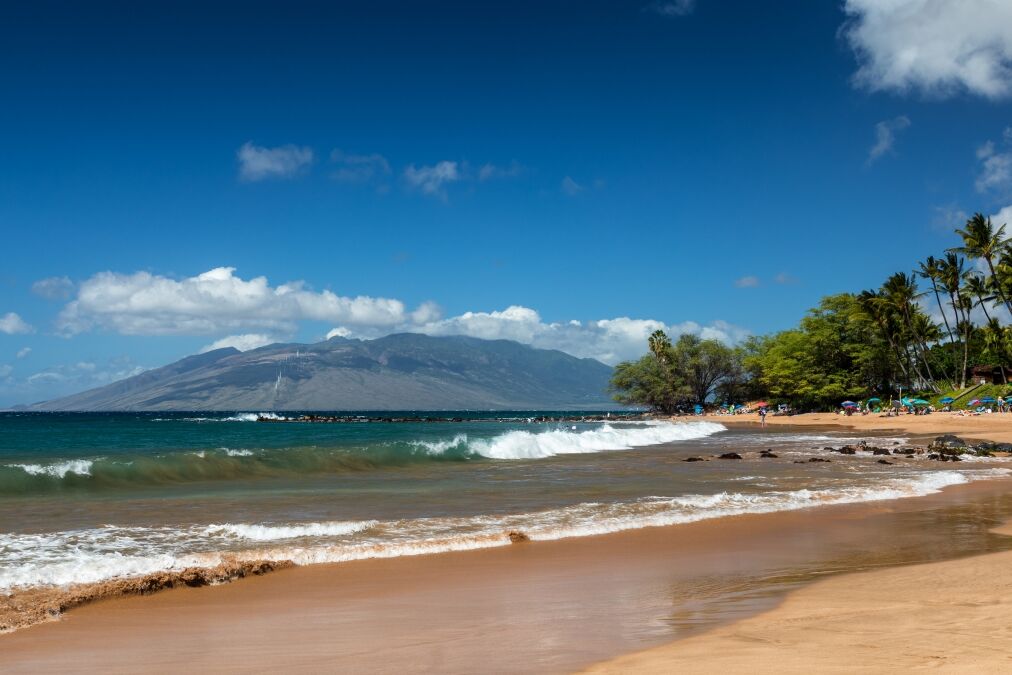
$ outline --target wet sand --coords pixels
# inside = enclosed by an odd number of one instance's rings
[[[609,661],[590,668],[585,673],[813,673],[893,673],[932,669],[971,673],[999,673],[1012,671],[1012,551],[932,564],[909,566],[839,577],[811,585],[791,594],[782,605],[769,612],[716,629],[707,634]],[[1012,526],[996,530],[1012,536]]]
[[[297,568],[221,586],[167,591],[153,596],[107,600],[75,610],[58,621],[0,636],[0,670],[7,672],[65,671],[84,672],[250,672],[342,670],[346,672],[568,672],[621,655],[688,638],[675,644],[694,644],[692,636],[773,609],[788,593],[828,575],[945,560],[1012,549],[1012,539],[988,531],[1012,515],[1012,494],[1003,480],[956,487],[928,497],[728,518],[579,539],[519,544],[498,549]],[[908,630],[869,633],[867,641],[906,641]],[[877,594],[854,595],[853,611],[872,606]],[[958,599],[961,586],[949,583],[949,592]],[[626,670],[622,662],[604,668]],[[892,573],[910,576],[904,567]],[[989,577],[979,578],[983,590]]]
[[[937,412],[927,415],[912,415],[904,414],[894,417],[885,417],[880,414],[856,415],[848,416],[836,413],[811,413],[789,416],[767,416],[767,426],[809,427],[876,432],[898,432],[919,437],[932,437],[944,434],[954,434],[970,439],[1000,442],[1012,442],[1012,413],[982,414],[978,416],[962,416],[956,413]],[[730,426],[760,426],[759,414],[741,415],[709,415],[691,418],[715,422]]]

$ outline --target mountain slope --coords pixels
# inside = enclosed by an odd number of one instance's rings
[[[35,410],[372,410],[589,408],[609,405],[606,387],[613,369],[593,359],[580,359],[558,351],[537,349],[510,341],[459,337],[436,337],[414,334],[399,334],[369,341],[335,338],[316,344],[276,344],[243,353],[229,347],[188,358],[103,387],[31,406]]]

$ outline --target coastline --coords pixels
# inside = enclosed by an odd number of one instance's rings
[[[757,672],[800,673],[904,672],[917,669],[943,668],[951,672],[1007,672],[1012,666],[1012,631],[1008,627],[1012,611],[1012,551],[948,561],[850,574],[821,581],[790,593],[779,607],[698,636],[600,663],[581,672],[588,674],[634,673]],[[992,531],[1012,537],[1012,519]]]
[[[164,672],[188,668],[217,672],[286,670],[311,671],[340,666],[370,672],[437,670],[444,672],[570,672],[617,656],[691,637],[772,609],[789,593],[827,575],[919,563],[1012,548],[1012,541],[986,533],[993,523],[1012,516],[1012,496],[1003,480],[958,485],[929,496],[725,518],[574,539],[528,543],[493,549],[292,568],[235,583],[201,588],[178,588],[147,597],[112,598],[84,606],[55,621],[1,636],[0,664],[6,672],[69,669],[79,672]]]

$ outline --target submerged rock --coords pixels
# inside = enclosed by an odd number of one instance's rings
[[[739,460],[743,459],[740,454],[733,452],[729,452],[731,453],[726,453],[722,454],[717,458],[721,459],[732,459]]]
[[[510,542],[514,544],[521,543],[530,542],[530,537],[523,532],[514,530],[507,533],[507,537],[509,538]]]
[[[760,452],[760,458],[778,458],[778,455],[774,453],[769,449]]]
[[[806,461],[808,461],[808,463],[827,463],[831,462],[831,460],[823,458],[817,457],[813,457]],[[805,462],[800,462],[803,463]]]
[[[876,461],[878,464],[891,465],[894,463],[884,459],[880,459]]]
[[[704,458],[698,457],[689,457],[682,460],[684,462],[697,462],[706,461]]]

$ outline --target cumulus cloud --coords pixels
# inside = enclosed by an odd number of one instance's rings
[[[22,319],[19,315],[13,312],[9,312],[0,317],[0,333],[11,334],[21,334],[30,333],[34,331],[33,327]]]
[[[31,291],[41,297],[52,300],[64,300],[70,297],[74,289],[74,283],[66,276],[55,276],[39,280],[33,283]]]
[[[223,348],[232,347],[240,351],[247,351],[268,345],[279,341],[269,335],[256,333],[257,334],[246,334],[230,335],[217,340],[207,345],[200,349],[199,353],[204,353]]]
[[[404,178],[408,186],[427,195],[440,197],[445,200],[446,196],[445,185],[462,180],[462,173],[457,162],[443,160],[432,166],[421,166],[409,165],[404,171]]]
[[[893,151],[897,133],[905,129],[910,126],[910,120],[905,116],[899,116],[890,120],[881,121],[876,124],[875,131],[876,141],[869,151],[868,158],[868,164],[872,163],[884,155]]]
[[[991,217],[992,223],[997,227],[1003,225],[1008,225],[1007,232],[1012,229],[1012,204],[1003,208]]]
[[[22,359],[26,357],[31,353],[32,349],[31,347],[25,347],[21,349],[16,353],[16,359]]]
[[[331,162],[337,166],[331,175],[336,181],[348,183],[369,183],[384,179],[391,174],[391,168],[389,162],[384,156],[377,153],[360,155],[346,153],[338,149],[331,151]]]
[[[312,163],[314,155],[312,149],[308,147],[301,147],[290,144],[271,148],[258,146],[248,142],[241,146],[237,152],[240,179],[251,182],[274,178],[287,178],[297,175],[308,167]]]
[[[759,278],[755,276],[750,275],[739,278],[735,282],[735,286],[739,288],[751,288],[759,286],[760,282]]]
[[[782,272],[777,274],[774,278],[775,283],[783,285],[797,284],[799,280],[794,276],[786,272]]]
[[[988,141],[977,149],[976,156],[980,163],[979,172],[975,184],[977,192],[993,192],[1002,195],[1012,192],[1012,151],[1007,147],[1003,150],[996,148],[994,141]],[[1008,128],[1004,137],[1008,139]],[[1010,141],[1005,141],[1007,146]]]
[[[398,300],[365,296],[345,297],[329,291],[314,292],[302,282],[290,282],[273,288],[263,276],[245,280],[236,275],[232,267],[219,267],[193,277],[174,279],[145,272],[122,274],[111,272],[98,273],[80,284],[76,298],[64,307],[57,320],[57,327],[62,334],[71,335],[98,328],[134,335],[213,334],[237,329],[266,328],[278,332],[292,332],[299,320],[314,320],[356,325],[391,326],[403,323],[407,315],[404,304]]]
[[[326,334],[325,339],[330,340],[330,338],[339,337],[345,338],[353,336],[353,332],[349,328],[339,326],[332,329]]]
[[[659,0],[646,6],[645,10],[667,17],[678,17],[691,14],[695,7],[695,0]]]
[[[580,184],[571,177],[567,175],[563,179],[561,183],[561,188],[562,192],[569,196],[575,196],[581,193],[585,190],[584,186]]]
[[[1012,90],[1012,3],[1005,0],[846,0],[843,8],[850,18],[841,31],[857,55],[859,68],[854,77],[855,84],[873,91],[919,91],[930,96],[947,96],[962,90],[990,98],[1008,97]]]
[[[646,352],[648,336],[656,330],[664,330],[674,337],[689,333],[730,343],[738,342],[748,335],[748,331],[720,321],[704,327],[692,321],[670,325],[658,320],[623,317],[590,321],[545,322],[534,309],[521,306],[511,306],[503,310],[488,312],[469,312],[414,327],[414,331],[432,335],[462,335],[486,339],[508,339],[541,348],[560,350],[579,357],[591,357],[610,364],[638,357]]]

